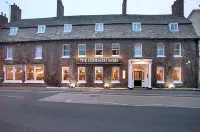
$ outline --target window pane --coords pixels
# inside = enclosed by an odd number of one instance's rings
[[[96,44],[95,47],[96,45],[96,49],[101,49],[99,50],[103,49],[103,45],[101,44]]]
[[[85,55],[85,50],[79,50],[79,55]]]
[[[44,71],[43,66],[36,66],[36,80],[44,80]]]
[[[69,80],[70,77],[69,68],[63,68],[63,80],[66,80],[64,81]]]
[[[180,49],[180,44],[174,44],[174,49]]]
[[[86,80],[85,75],[86,75],[85,72],[85,68],[79,68],[79,81],[85,81]]]
[[[95,68],[95,80],[98,81],[102,81],[103,79],[102,80],[103,76],[103,68]]]
[[[64,49],[63,47],[63,50],[70,50],[70,45],[63,45]]]
[[[120,45],[118,44],[112,44],[112,49],[120,49]]]
[[[22,68],[18,66],[19,67],[15,66],[15,80],[22,80]]]
[[[176,70],[176,68],[173,72],[173,75],[174,81],[180,81],[180,70]]]
[[[34,66],[26,66],[26,79],[29,80],[34,80]]]
[[[160,56],[162,55],[163,57],[164,53],[164,50],[160,49],[157,50],[157,55],[161,55]]]
[[[180,51],[178,50],[174,50],[174,55],[180,55]]]
[[[112,80],[114,81],[118,81],[119,79],[119,68],[113,68],[112,71]]]
[[[96,55],[102,55],[102,50],[96,50]]]
[[[64,56],[69,56],[70,54],[71,53],[67,50],[68,51],[64,51]]]
[[[164,70],[162,69],[157,69],[157,81],[164,81]]]
[[[13,67],[5,67],[6,69],[6,80],[13,80]]]
[[[112,55],[119,55],[119,50],[112,50]]]

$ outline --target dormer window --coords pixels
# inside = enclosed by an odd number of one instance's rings
[[[179,30],[178,27],[178,23],[170,23],[169,26],[171,32],[177,32]]]
[[[16,35],[18,30],[18,27],[10,27],[10,35]]]
[[[70,33],[71,31],[72,33],[72,24],[64,24],[64,32]]]
[[[142,30],[141,27],[141,23],[137,23],[133,22],[132,25],[133,31],[136,32],[140,32]]]
[[[44,25],[38,25],[38,33],[45,33],[46,26]]]
[[[104,30],[104,24],[102,23],[96,23],[95,26],[95,31],[98,32],[103,32]]]

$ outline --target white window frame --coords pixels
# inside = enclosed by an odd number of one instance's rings
[[[76,83],[86,83],[86,67],[78,67],[78,82]],[[83,68],[85,71],[85,80],[81,80],[80,81],[79,76],[80,72],[79,74],[81,68],[82,69]]]
[[[95,31],[98,32],[103,32],[104,30],[104,24],[102,23],[95,23]]]
[[[6,51],[7,51],[6,54],[6,60],[13,60],[13,48],[11,46],[7,46]],[[12,57],[10,59],[8,56],[8,49],[10,48],[12,52]]]
[[[118,70],[118,80],[112,80],[112,74],[111,77],[111,83],[120,83],[119,79],[120,81],[120,68],[118,67],[112,67],[111,75],[113,71],[114,70]]]
[[[78,47],[78,57],[86,57],[86,48],[87,50],[86,44],[79,44]],[[85,55],[80,55],[79,52],[79,46],[80,46],[83,45],[85,46]]]
[[[171,32],[178,32],[179,31],[179,27],[178,23],[170,23],[169,26]],[[173,30],[172,27],[173,24],[175,28],[176,27],[177,28]]]
[[[142,30],[142,26],[140,22],[133,22],[132,24],[132,28],[133,32],[141,32]],[[139,24],[139,29],[138,27]]]
[[[70,44],[63,44],[62,49],[62,58],[70,58]],[[64,51],[69,51],[69,55],[65,56],[64,53]],[[65,46],[67,46],[65,45],[69,46],[69,49],[65,50],[64,47]]]
[[[164,80],[165,74],[165,72],[164,67],[157,67],[157,71],[155,72],[158,72],[158,70],[163,70],[163,80],[157,80],[157,84],[158,83],[165,83],[165,78]],[[157,78],[157,77],[156,75],[156,80]]]
[[[70,80],[64,80],[64,70],[69,70],[70,73],[70,68],[68,67],[62,67],[62,82],[60,83],[70,83]]]
[[[182,48],[181,43],[174,43],[173,47],[173,51],[178,50],[179,50],[180,54],[178,55],[174,55],[174,57],[182,57],[181,52]],[[180,45],[180,49],[174,49],[174,45],[176,44],[179,44]]]
[[[44,80],[36,80],[36,67],[39,66],[43,66],[43,72],[45,71],[44,66],[43,64],[39,64],[35,65],[25,65],[25,82],[23,83],[44,83]],[[27,66],[33,66],[34,68],[34,80],[27,80],[26,69],[27,71]],[[43,73],[43,74],[44,74],[45,73]]]
[[[95,82],[93,83],[103,83],[103,67],[95,67]],[[96,70],[102,70],[102,80],[96,80]]]
[[[142,44],[140,43],[136,43],[134,46],[134,57],[142,57]],[[136,55],[136,50],[139,50],[137,49],[136,49],[136,45],[140,44],[141,50],[141,55]]]
[[[72,24],[64,24],[64,32],[69,33],[73,32],[72,31]]]
[[[37,31],[38,34],[43,33],[45,33],[46,29],[46,25],[38,25],[38,33]],[[43,28],[44,28],[44,29],[43,30]]]
[[[120,56],[120,44],[118,43],[113,43],[112,45],[112,56]],[[119,47],[119,55],[113,55],[113,50],[118,50],[113,48],[114,46],[113,45],[118,45]]]
[[[3,83],[22,83],[22,80],[16,80],[15,77],[15,71],[14,73],[15,67],[21,67],[21,69],[22,69],[22,65],[4,65],[3,69],[4,67],[4,79]],[[13,75],[13,80],[6,80],[6,67],[12,67]],[[23,71],[24,70],[22,70],[22,71]]]
[[[42,45],[37,45],[35,51],[35,58],[33,59],[42,59],[43,53],[42,52],[43,50]],[[41,57],[37,57],[37,53],[41,53]],[[39,47],[41,47],[41,51],[37,51],[38,46]]]
[[[180,80],[174,80],[173,84],[174,83],[175,84],[182,83],[182,76],[181,78],[182,72],[182,68],[180,67],[174,67],[174,70],[180,70],[179,74]],[[174,76],[174,75],[173,74],[173,76]]]
[[[10,31],[9,35],[13,36],[17,34],[18,30],[18,27],[10,27]]]
[[[165,57],[165,47],[164,43],[158,43],[157,46],[157,57]],[[163,50],[163,55],[158,55],[158,50]],[[163,47],[163,49],[158,49],[158,45],[162,45]]]
[[[103,44],[99,44],[95,44],[95,56],[103,56]],[[102,55],[97,55],[96,52],[98,50],[102,50]],[[97,49],[97,46],[100,45],[101,45],[101,49]]]

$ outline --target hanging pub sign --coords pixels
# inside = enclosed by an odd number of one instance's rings
[[[121,62],[120,58],[76,58],[76,64],[121,64]]]

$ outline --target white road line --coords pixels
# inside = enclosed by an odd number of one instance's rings
[[[71,102],[71,100],[67,100],[66,102]]]
[[[61,93],[65,91],[42,91],[40,92],[36,92],[39,93]]]
[[[0,90],[0,92],[31,92],[31,90]]]

